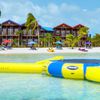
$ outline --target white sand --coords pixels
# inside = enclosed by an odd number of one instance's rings
[[[37,50],[32,50],[29,48],[13,48],[10,50],[5,49],[7,50],[0,50],[0,54],[31,54],[44,53],[50,53],[52,52],[48,52],[47,49],[49,48],[37,48]],[[92,48],[93,49],[88,49],[88,52],[83,52],[78,50],[78,48],[71,49],[71,48],[64,47],[62,50],[58,50],[55,48],[54,47],[55,52],[52,53],[100,53],[100,47]]]

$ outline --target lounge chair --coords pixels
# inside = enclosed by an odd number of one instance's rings
[[[37,50],[34,46],[30,46],[30,49],[33,50]]]
[[[0,50],[4,50],[6,49],[2,46],[1,45]]]
[[[80,48],[78,50],[80,51],[87,52],[89,51],[83,48]]]
[[[62,50],[63,49],[62,46],[56,46],[57,51],[58,50]]]
[[[5,48],[9,49],[12,49],[12,46],[8,46]]]

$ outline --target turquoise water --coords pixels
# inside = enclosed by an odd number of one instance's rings
[[[35,74],[9,74],[4,73],[0,74],[0,100],[99,100],[100,98],[100,84],[95,83],[81,80],[71,80],[58,78],[50,77],[45,75]],[[0,62],[15,62],[19,63],[21,62],[25,62],[30,63],[28,62],[33,62],[56,56],[64,56],[64,57],[69,59],[74,58],[78,58],[76,59],[83,58],[91,59],[93,58],[100,59],[100,54],[95,54],[97,53],[91,54],[84,53],[82,54],[34,54],[22,54],[4,55],[0,55]]]
[[[37,61],[49,58],[57,56],[63,56],[67,59],[77,58],[78,59],[82,58],[89,59],[100,59],[100,53],[92,53],[94,54],[90,53],[81,53],[83,54],[77,53],[70,53],[66,54],[62,53],[64,54],[15,54],[9,55],[11,54],[6,55],[8,54],[4,55],[0,55],[0,62],[19,62],[17,63],[23,62],[27,62],[28,63]]]

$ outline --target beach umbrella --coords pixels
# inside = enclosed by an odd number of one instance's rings
[[[10,40],[4,40],[3,43],[5,44],[13,42]]]
[[[59,44],[63,45],[62,44],[62,42],[58,41],[54,43]]]
[[[92,43],[90,41],[86,41],[85,44],[86,49],[88,46],[90,48]]]
[[[90,46],[91,42],[87,41],[86,43],[85,41],[85,44],[89,44]]]
[[[56,44],[56,48],[60,50],[62,50],[62,42],[61,41],[57,41]]]
[[[29,44],[28,45],[38,44],[36,42],[32,41],[31,41],[27,43]]]

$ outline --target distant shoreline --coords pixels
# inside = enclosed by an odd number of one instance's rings
[[[52,48],[56,51],[54,52],[50,52],[46,51],[49,49],[47,48],[37,48],[37,50],[32,50],[29,48],[13,48],[10,50],[5,49],[7,50],[0,50],[0,54],[45,54],[43,53],[51,54],[64,53],[100,53],[100,47],[95,47],[91,49],[86,49],[89,51],[87,52],[79,51],[78,48],[70,49],[72,48],[63,47],[63,49],[61,50],[57,50],[56,48]]]

